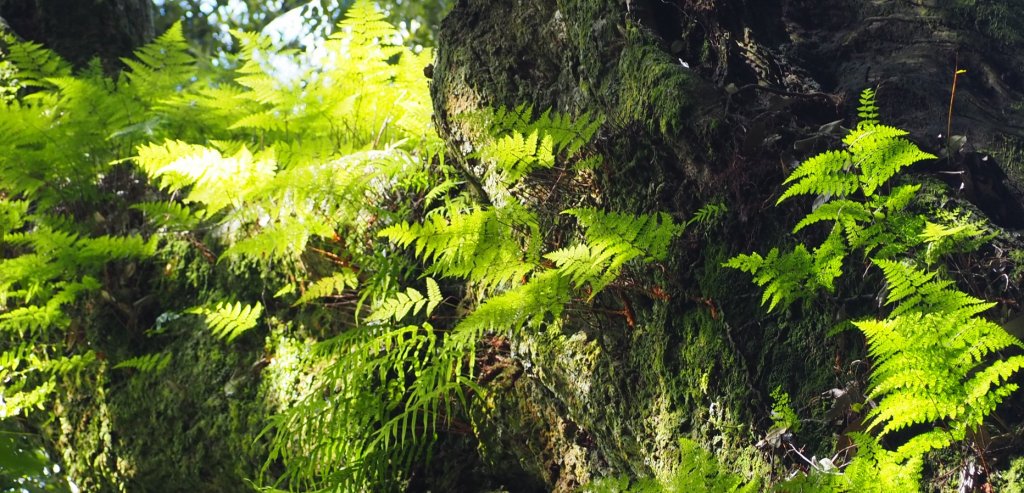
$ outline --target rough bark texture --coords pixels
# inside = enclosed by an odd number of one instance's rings
[[[94,58],[99,58],[105,70],[109,73],[119,70],[119,58],[129,56],[134,49],[154,38],[152,0],[1,0],[0,5],[0,15],[17,35],[24,39],[40,43],[55,51],[77,67],[83,67]]]
[[[1024,226],[1020,196],[1024,71],[1019,0],[975,2],[665,0],[522,0],[514,2],[460,0],[442,26],[432,86],[438,128],[454,148],[472,148],[474,136],[458,116],[478,108],[526,104],[575,114],[590,112],[608,117],[594,145],[606,160],[595,187],[564,190],[563,204],[583,197],[621,210],[691,212],[705,203],[724,199],[731,211],[725,226],[709,235],[693,231],[680,244],[674,260],[662,270],[635,274],[618,292],[597,300],[595,313],[631,306],[638,322],[631,328],[621,316],[574,316],[564,325],[511,340],[509,352],[480,359],[490,369],[503,369],[490,383],[493,393],[473,411],[482,454],[512,490],[549,489],[562,492],[606,474],[649,476],[672,468],[677,437],[690,436],[704,442],[737,469],[748,472],[766,468],[771,458],[751,446],[770,425],[768,391],[778,386],[790,393],[801,412],[819,417],[827,407],[818,394],[863,378],[851,361],[864,354],[857,334],[825,335],[839,320],[872,313],[871,301],[831,299],[769,318],[757,304],[759,294],[746,277],[719,267],[728,257],[782,242],[793,219],[807,212],[800,206],[773,208],[784,175],[798,161],[838,144],[843,132],[825,124],[838,120],[851,126],[860,90],[877,87],[883,121],[907,129],[922,148],[944,157],[917,169],[915,179],[931,182],[922,201],[958,201],[1007,230],[995,244],[959,265],[961,285],[976,295],[1003,301],[993,316],[1003,319],[1019,309],[1018,273],[1004,251],[1017,247],[1013,229]],[[799,438],[821,456],[841,429],[811,423]],[[954,69],[962,68],[952,120],[947,120]],[[665,302],[647,294],[653,285],[666,287],[672,298]]]

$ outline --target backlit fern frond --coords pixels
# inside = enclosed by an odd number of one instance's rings
[[[854,161],[854,156],[849,152],[842,150],[824,152],[805,161],[787,178],[784,184],[793,184],[779,197],[777,204],[791,197],[803,195],[824,195],[844,198],[856,191],[859,186],[857,176],[851,171]]]
[[[275,167],[274,162],[256,157],[244,147],[234,156],[222,156],[218,150],[203,146],[169,140],[162,144],[148,144],[138,148],[137,162],[151,177],[159,179],[162,187],[171,191],[178,191],[190,186],[185,202],[199,203],[205,206],[208,216],[226,207],[240,205],[251,192],[273,176]]]
[[[171,361],[173,355],[169,352],[160,352],[131,358],[121,361],[112,367],[116,369],[123,368],[131,368],[143,373],[158,373],[167,367]]]
[[[150,202],[135,204],[130,208],[140,211],[149,219],[151,223],[159,227],[175,231],[186,231],[196,226],[200,220],[188,206],[177,202],[163,201],[157,202]]]
[[[934,271],[924,271],[902,262],[877,259],[873,262],[881,268],[885,276],[888,293],[885,304],[895,305],[894,316],[909,311],[916,311],[924,313],[953,313],[969,307],[972,315],[978,314],[994,306],[953,288],[953,282],[949,280],[937,279],[938,273]]]
[[[350,269],[342,269],[341,271],[327,277],[318,280],[312,284],[306,287],[304,292],[294,304],[296,305],[307,304],[314,300],[338,295],[348,289],[352,289],[358,286],[358,278],[355,272]]]
[[[450,211],[447,218],[440,214],[429,215],[423,223],[403,223],[380,230],[379,235],[403,247],[412,246],[417,256],[431,263],[430,272],[448,277],[460,277],[479,282],[486,286],[497,286],[523,277],[533,270],[539,260],[534,245],[539,244],[539,232],[535,217],[524,209],[513,206],[501,209],[477,209],[466,212]]]
[[[371,2],[367,0],[358,0],[352,4],[346,12],[346,18],[339,23],[343,32],[331,36],[337,39],[352,40],[372,43],[379,42],[394,43],[399,39],[398,32],[396,28],[386,20],[386,15],[382,12]]]
[[[723,265],[753,274],[755,283],[764,289],[761,300],[762,305],[768,303],[768,310],[771,311],[778,306],[786,307],[796,300],[807,296],[811,291],[807,281],[814,278],[814,258],[802,244],[796,246],[792,252],[781,254],[778,248],[773,248],[765,258],[757,253],[736,255]]]
[[[876,91],[872,89],[864,89],[859,97],[858,116],[858,126],[867,126],[879,124],[879,110],[875,101]]]
[[[38,43],[27,41],[16,41],[11,37],[7,41],[8,49],[6,55],[7,60],[11,62],[16,71],[14,77],[20,87],[50,87],[51,83],[46,80],[55,77],[65,77],[71,75],[71,64],[66,61],[53,51]]]
[[[584,158],[581,154],[582,149],[592,138],[603,122],[602,118],[586,114],[575,117],[561,113],[553,113],[550,109],[535,118],[532,106],[523,104],[513,109],[502,107],[496,110],[485,110],[462,117],[471,125],[478,128],[483,132],[476,155],[485,161],[491,163],[500,175],[499,180],[504,186],[509,186],[534,170],[554,167],[556,163],[574,166]],[[587,162],[581,166],[593,168],[596,162]]]
[[[190,309],[186,312],[203,316],[208,327],[215,336],[230,342],[245,332],[255,327],[258,323],[264,307],[259,303],[252,305],[244,305],[240,302],[231,303],[220,302],[212,307],[198,307]]]
[[[407,315],[416,316],[423,310],[423,316],[429,316],[443,300],[439,287],[435,280],[431,278],[426,278],[427,293],[426,297],[419,291],[410,287],[403,291],[399,291],[389,298],[382,301],[370,316],[368,320],[392,320],[396,323],[401,322]]]
[[[1006,381],[1024,366],[1024,357],[1016,356],[993,362],[986,362],[987,356],[1012,346],[1024,347],[1021,343],[998,325],[980,318],[980,314],[994,306],[958,290],[951,281],[939,279],[936,272],[923,271],[903,262],[877,259],[873,262],[883,270],[888,290],[886,304],[895,305],[892,314],[884,320],[854,322],[865,335],[874,364],[869,397],[879,399],[879,404],[866,414],[866,425],[884,435],[913,425],[943,422],[948,426],[915,436],[897,451],[902,460],[944,447],[964,438],[966,432],[977,427],[1017,385]]]
[[[843,139],[855,157],[855,163],[860,169],[860,178],[862,190],[866,196],[872,196],[878,188],[887,182],[900,171],[913,164],[922,160],[935,158],[935,156],[920,150],[915,144],[901,137],[908,132],[883,125],[861,125]]]
[[[667,214],[633,216],[628,214],[601,211],[591,208],[569,209],[563,213],[574,216],[583,228],[586,243],[567,247],[547,254],[545,258],[553,261],[560,271],[578,288],[590,284],[592,298],[618,277],[622,268],[627,262],[637,259],[657,261],[666,259],[671,241],[685,229],[685,223],[677,223]]]
[[[661,261],[666,259],[671,242],[685,229],[685,224],[676,222],[669,214],[661,213],[650,215],[637,215],[615,212],[605,212],[592,208],[577,208],[564,211],[564,213],[575,217],[584,230],[584,234],[589,245],[599,247],[612,246],[618,244],[627,245],[633,249],[632,253],[651,261]]]
[[[126,57],[120,60],[129,68],[125,75],[138,96],[148,99],[158,99],[166,97],[187,85],[196,74],[195,58],[188,52],[188,45],[184,37],[180,20],[152,42],[136,50],[131,58]]]

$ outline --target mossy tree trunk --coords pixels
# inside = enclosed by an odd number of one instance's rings
[[[152,0],[0,0],[0,16],[16,34],[24,39],[42,44],[53,50],[78,67],[83,67],[94,58],[98,58],[108,73],[116,72],[120,68],[119,58],[131,55],[134,49],[153,39],[154,33]]]
[[[731,211],[723,226],[688,233],[668,266],[626,277],[586,315],[573,316],[565,325],[493,345],[480,360],[494,392],[473,411],[483,458],[504,474],[505,485],[565,491],[605,474],[650,476],[672,468],[677,437],[695,437],[740,470],[768,470],[771,454],[751,447],[771,425],[769,392],[777,386],[791,394],[802,416],[814,420],[797,439],[813,454],[831,454],[831,438],[844,430],[823,417],[829,406],[820,393],[862,382],[863,343],[858,334],[826,335],[839,321],[876,313],[870,284],[857,280],[816,303],[769,318],[758,305],[760,294],[747,277],[719,267],[730,255],[785,244],[789,229],[811,204],[774,208],[784,176],[799,160],[840,145],[841,127],[855,124],[858,93],[876,87],[883,122],[908,129],[920,147],[942,157],[915,170],[914,179],[929,181],[936,194],[982,214],[1005,232],[1024,226],[1024,212],[1016,185],[1024,175],[1020,153],[1024,139],[1024,21],[1014,14],[1024,8],[1021,0],[903,2],[763,0],[526,0],[515,2],[460,0],[442,25],[432,84],[437,126],[453,148],[473,147],[473,138],[458,117],[477,108],[529,104],[540,110],[605,115],[606,123],[593,144],[606,160],[594,188],[562,191],[566,204],[584,195],[610,208],[637,212],[666,211],[685,216],[707,202],[725,202]],[[1003,302],[991,315],[1004,320],[1020,309],[1019,275],[1005,250],[1018,247],[1009,232],[960,266],[959,282],[976,295]],[[955,105],[949,110],[955,70],[967,70],[958,77]],[[618,315],[625,307],[634,312],[635,325]],[[670,299],[651,295],[664,288]]]

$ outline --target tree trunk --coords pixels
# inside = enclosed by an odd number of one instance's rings
[[[0,17],[22,38],[42,44],[55,51],[75,66],[81,68],[94,58],[98,57],[107,73],[116,72],[120,67],[119,58],[131,55],[134,49],[154,38],[152,0],[0,0]]]
[[[1019,160],[1024,138],[1024,30],[1020,0],[990,0],[969,8],[952,1],[901,2],[770,0],[578,0],[501,2],[460,0],[442,25],[432,87],[438,129],[454,148],[472,147],[473,139],[458,117],[479,108],[529,104],[540,110],[604,115],[607,121],[593,144],[604,158],[597,189],[566,189],[565,204],[585,195],[613,208],[638,212],[659,210],[688,215],[705,203],[724,201],[731,210],[724,226],[714,232],[690,232],[665,270],[637,273],[596,303],[594,313],[548,332],[525,334],[510,343],[510,355],[484,359],[501,373],[489,383],[493,392],[474,412],[483,458],[505,472],[505,485],[524,472],[530,478],[520,487],[564,491],[606,474],[650,476],[672,466],[678,436],[693,436],[743,472],[767,468],[766,456],[752,446],[771,424],[769,392],[776,387],[789,392],[797,409],[821,409],[820,393],[864,377],[853,362],[863,356],[863,342],[857,334],[825,335],[838,322],[875,311],[870,300],[823,299],[813,310],[793,309],[782,315],[766,316],[758,303],[761,294],[746,276],[720,268],[730,256],[785,243],[788,230],[807,209],[774,206],[784,176],[798,162],[822,150],[839,147],[843,131],[830,123],[854,124],[859,91],[877,87],[882,122],[906,129],[923,149],[943,157],[915,169],[916,179],[929,181],[939,195],[985,215],[1005,232],[994,242],[1005,247],[1018,247],[1009,230],[1024,227],[1024,211],[1016,185],[1024,176]],[[1001,300],[996,317],[1008,318],[1022,299],[1014,277],[995,283],[999,274],[977,267],[960,273],[960,283],[977,296]],[[841,430],[827,424],[810,424],[799,437],[810,454],[831,455],[830,440]],[[1006,268],[1013,264],[996,248],[978,254]],[[951,90],[955,70],[962,69],[952,107]],[[667,302],[650,294],[656,286],[672,296]],[[619,315],[624,307],[632,309],[635,327]]]

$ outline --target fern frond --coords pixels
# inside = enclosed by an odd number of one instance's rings
[[[150,219],[154,225],[159,227],[177,231],[187,231],[192,229],[198,224],[200,220],[188,206],[177,202],[146,202],[132,205],[131,208],[141,212]]]
[[[859,99],[858,114],[858,127],[874,125],[879,124],[879,110],[875,100],[876,92],[872,89],[866,89],[861,92]]]
[[[268,160],[255,158],[251,152],[243,147],[235,156],[225,157],[217,150],[202,146],[189,144],[179,141],[168,140],[163,145],[149,144],[139,147],[137,160],[140,166],[152,177],[159,180],[162,187],[175,192],[187,187],[191,188],[185,201],[204,204],[208,215],[232,205],[237,206],[254,190],[272,177],[275,169],[274,163]]]
[[[16,70],[15,77],[20,87],[51,87],[52,83],[47,80],[57,77],[66,77],[71,75],[72,66],[55,52],[38,43],[27,41],[9,42],[8,51],[6,57],[13,65]]]
[[[419,291],[410,287],[403,291],[399,291],[389,298],[381,302],[375,311],[370,315],[369,320],[392,320],[396,323],[401,322],[407,315],[416,316],[424,309],[423,316],[428,317],[438,305],[442,302],[442,298],[439,287],[432,278],[427,278],[427,297]]]
[[[189,83],[196,73],[195,58],[188,52],[188,45],[184,37],[181,23],[179,20],[152,42],[136,50],[131,58],[121,58],[122,62],[129,68],[125,75],[133,88],[140,97],[156,101],[169,96]]]
[[[670,215],[663,213],[652,215],[636,215],[614,212],[605,212],[592,208],[578,208],[566,210],[562,213],[575,217],[584,230],[588,245],[600,247],[611,246],[616,244],[627,245],[650,261],[662,261],[667,258],[671,243],[685,228],[685,224],[677,223]]]
[[[306,287],[305,291],[293,305],[306,304],[316,299],[334,296],[341,293],[345,290],[354,288],[358,286],[358,278],[355,272],[350,269],[344,269],[331,276],[320,279],[311,285]]]
[[[913,164],[926,159],[935,159],[934,155],[921,151],[916,145],[900,136],[907,135],[905,131],[892,127],[877,124],[860,126],[843,139],[855,157],[855,163],[860,169],[860,184],[865,195],[871,197],[878,188],[887,182],[900,171]]]
[[[844,199],[837,199],[825,203],[815,209],[801,220],[797,224],[793,229],[793,233],[797,233],[806,227],[820,222],[827,221],[839,222],[843,225],[847,225],[857,227],[858,223],[870,221],[873,217],[872,213],[862,203]]]
[[[489,288],[525,277],[539,262],[535,245],[539,245],[539,233],[536,218],[524,209],[512,206],[503,209],[476,209],[466,213],[451,211],[447,218],[439,214],[428,216],[422,224],[401,223],[381,230],[378,234],[403,247],[413,246],[417,256],[431,263],[430,272],[449,277],[463,277],[480,283]]]
[[[859,186],[857,176],[850,171],[853,165],[853,156],[848,151],[828,151],[813,157],[803,162],[787,179],[784,184],[793,183],[777,200],[777,204],[791,197],[803,195],[828,195],[843,198],[855,192]]]
[[[813,285],[809,286],[808,279],[815,279],[814,268],[814,258],[802,244],[796,246],[792,252],[781,254],[778,248],[773,248],[765,258],[756,253],[735,256],[722,265],[752,274],[756,284],[764,289],[761,301],[762,305],[767,303],[769,312],[780,306],[784,307],[796,300],[806,296]]]
[[[125,368],[131,368],[143,373],[159,373],[168,366],[172,358],[172,354],[168,352],[161,352],[130,358],[122,361],[113,366],[114,369]]]
[[[960,292],[947,281],[936,280],[934,273],[924,272],[895,261],[875,261],[883,270],[890,288],[888,303],[899,303],[889,319],[854,323],[868,339],[871,354],[875,362],[869,398],[881,398],[877,407],[867,413],[865,423],[868,428],[878,428],[881,436],[913,425],[948,420],[958,432],[944,440],[925,438],[900,448],[901,454],[921,453],[935,447],[942,447],[962,438],[964,430],[976,427],[1016,386],[1006,381],[1024,366],[1024,357],[1018,356],[989,363],[983,362],[987,356],[1011,346],[1023,347],[1020,342],[1000,327],[977,317],[983,311],[994,306]]]
[[[255,327],[258,323],[264,307],[259,303],[252,305],[244,305],[240,302],[232,303],[221,302],[212,307],[197,307],[187,310],[187,313],[195,314],[203,316],[208,327],[215,336],[230,342],[245,332]]]

